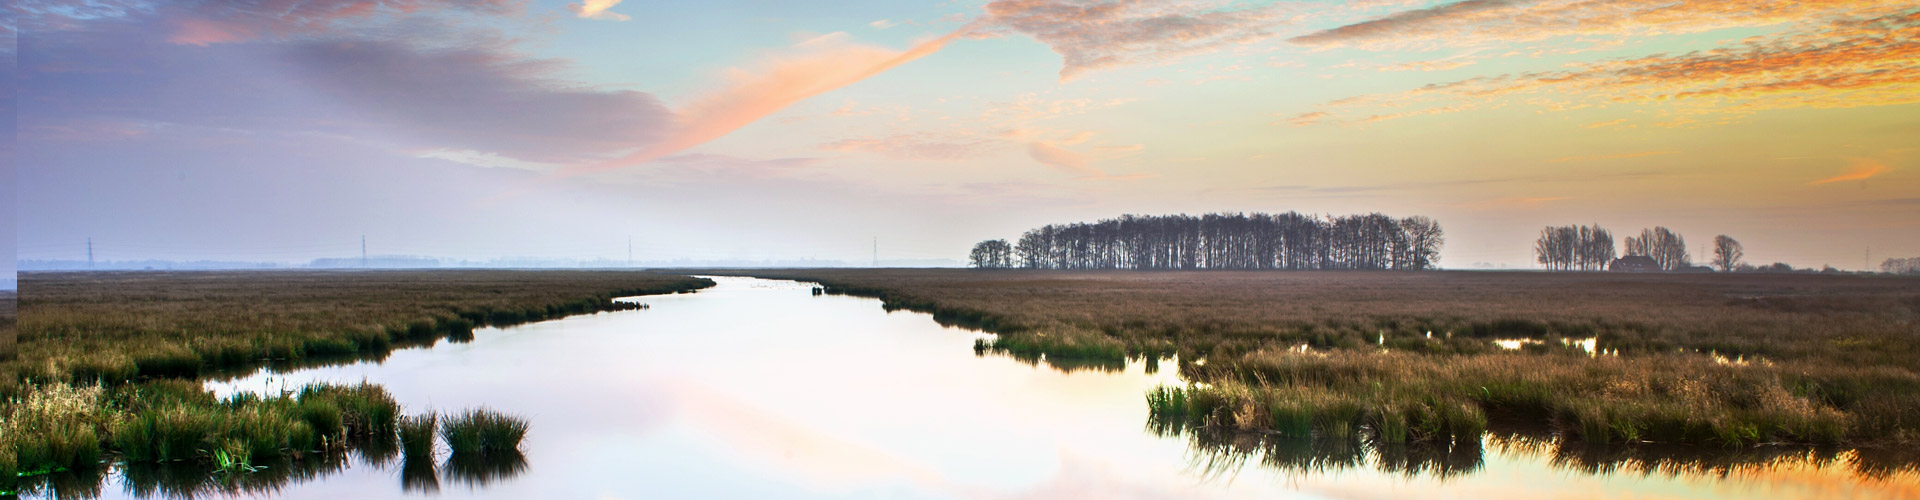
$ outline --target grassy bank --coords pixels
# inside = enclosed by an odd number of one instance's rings
[[[613,297],[687,292],[712,285],[709,280],[629,271],[532,271],[450,270],[446,271],[314,271],[22,273],[18,358],[0,364],[0,383],[21,379],[37,383],[100,381],[110,383],[153,378],[193,378],[203,374],[240,371],[268,364],[296,365],[306,361],[377,358],[397,347],[469,337],[473,327],[509,325],[619,308],[610,301]]]
[[[930,312],[939,322],[999,332],[1000,340],[975,347],[1029,357],[1044,355],[1079,367],[1096,358],[1112,364],[1130,356],[1180,355],[1182,374],[1204,385],[1149,393],[1155,421],[1181,427],[1252,430],[1282,435],[1348,438],[1391,444],[1475,437],[1490,419],[1551,424],[1565,440],[1591,443],[1679,443],[1713,447],[1773,443],[1897,446],[1920,442],[1920,315],[1920,279],[1892,277],[1800,275],[1629,275],[1596,273],[1388,272],[1101,272],[924,270],[787,270],[742,272],[754,276],[819,282],[826,292],[881,298],[887,308]],[[1503,349],[1496,340],[1532,340],[1521,350]],[[1603,355],[1576,348],[1589,338]]]
[[[199,377],[271,366],[287,367],[382,357],[395,348],[469,339],[475,327],[508,325],[591,312],[634,308],[610,302],[614,297],[687,292],[713,285],[710,280],[628,271],[460,271],[23,273],[17,356],[0,363],[0,481],[23,475],[20,485],[0,484],[0,491],[95,491],[104,461],[125,464],[130,489],[168,491],[194,484],[219,486],[206,491],[247,492],[339,470],[339,455],[349,449],[382,462],[398,454],[397,406],[379,386],[317,386],[267,398],[243,394],[221,401],[202,389]],[[470,463],[454,479],[477,482],[525,467],[515,455]]]
[[[0,362],[5,362],[14,359],[17,353],[17,332],[16,328],[17,318],[16,312],[17,296],[14,291],[0,291]]]

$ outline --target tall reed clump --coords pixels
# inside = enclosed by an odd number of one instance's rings
[[[102,451],[103,432],[113,416],[102,405],[104,390],[98,386],[79,387],[61,384],[32,388],[26,398],[14,404],[0,424],[0,454],[11,454],[13,459],[11,466],[16,474],[33,475],[68,469],[90,469],[98,466]]]
[[[364,443],[383,438],[391,440],[398,406],[382,387],[365,384],[354,386],[310,385],[295,393],[264,397],[251,393],[239,393],[220,401],[193,383],[175,380],[150,382],[113,389],[121,415],[111,423],[107,441],[128,463],[170,463],[184,461],[212,465],[228,471],[251,470],[258,460],[302,459],[311,454],[342,450],[351,443]]]
[[[1264,431],[1288,438],[1351,439],[1364,436],[1378,444],[1478,442],[1487,427],[1486,415],[1474,403],[1432,396],[1408,396],[1383,393],[1355,394],[1308,388],[1252,385],[1226,381],[1218,386],[1157,387],[1147,392],[1151,423],[1158,429],[1173,430],[1186,427]]]
[[[400,417],[398,424],[398,432],[404,459],[408,464],[429,463],[433,459],[435,431],[439,420],[438,413],[430,411],[422,415]]]
[[[529,427],[525,420],[486,408],[480,408],[447,417],[440,426],[440,434],[454,455],[477,455],[517,453],[519,445]]]

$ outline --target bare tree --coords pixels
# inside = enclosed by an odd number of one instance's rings
[[[1644,230],[1638,238],[1632,237],[1627,238],[1627,256],[1646,256],[1652,258],[1661,269],[1667,271],[1681,270],[1691,266],[1691,261],[1683,237],[1663,226]]]
[[[1439,223],[1425,217],[1398,219],[1380,213],[1333,217],[1316,217],[1290,212],[1279,214],[1216,213],[1197,217],[1188,215],[1148,216],[1129,215],[1090,223],[1048,225],[1025,232],[1010,249],[1008,264],[1037,269],[1398,269],[1415,270],[1434,269],[1445,237]],[[984,259],[987,248],[975,246]]]
[[[1410,251],[1411,269],[1420,270],[1436,269],[1439,259],[1439,250],[1445,243],[1444,232],[1437,221],[1425,216],[1414,216],[1401,220],[1401,226],[1405,233]]]
[[[1737,268],[1744,254],[1742,245],[1736,240],[1726,235],[1718,235],[1714,240],[1714,256],[1713,265],[1717,267],[1723,272],[1729,272]]]

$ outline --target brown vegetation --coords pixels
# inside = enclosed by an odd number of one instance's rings
[[[642,307],[611,302],[614,297],[684,292],[713,285],[710,280],[627,271],[275,271],[267,272],[207,272],[23,273],[19,355],[0,364],[0,494],[49,488],[64,492],[96,490],[102,457],[127,463],[129,488],[172,490],[212,472],[247,472],[241,492],[329,473],[347,444],[385,458],[395,451],[397,405],[378,386],[312,386],[294,394],[260,397],[244,393],[219,402],[193,378],[216,373],[236,373],[270,363],[285,366],[383,356],[396,347],[470,338],[475,326],[514,324],[582,313]],[[482,482],[525,467],[518,456],[480,462],[455,478]],[[483,434],[503,447],[517,442],[517,432]],[[151,464],[184,465],[184,471],[155,472]]]
[[[1210,385],[1186,389],[1166,418],[1203,427],[1247,427],[1279,432],[1301,425],[1311,434],[1364,433],[1376,441],[1403,442],[1472,426],[1482,413],[1526,421],[1552,422],[1566,438],[1591,442],[1659,442],[1724,445],[1774,442],[1880,444],[1920,441],[1920,321],[1920,280],[1884,277],[1795,275],[1645,275],[1455,272],[1066,272],[942,270],[797,270],[746,272],[756,276],[820,281],[828,292],[880,297],[888,308],[929,311],[940,321],[983,328],[1002,335],[982,348],[1068,359],[1180,354],[1183,375]],[[1501,349],[1496,339],[1541,340],[1518,352]],[[1590,338],[1605,356],[1569,347],[1568,341]]]
[[[303,271],[23,273],[18,360],[0,364],[7,380],[109,382],[158,377],[194,377],[206,372],[247,368],[267,364],[383,355],[396,346],[466,336],[476,326],[505,325],[616,308],[613,297],[689,291],[711,285],[709,281],[686,277],[623,271]]]

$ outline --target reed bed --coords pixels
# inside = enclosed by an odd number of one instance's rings
[[[291,393],[266,397],[243,393],[221,400],[188,381],[158,381],[114,386],[57,384],[31,387],[27,394],[0,414],[0,480],[26,479],[29,486],[81,475],[99,469],[109,459],[127,464],[187,464],[213,472],[255,472],[268,463],[284,464],[326,459],[353,444],[392,433],[397,404],[381,387],[370,385],[345,386],[313,385]],[[0,484],[0,489],[14,491],[12,485]]]
[[[1181,374],[1203,386],[1157,389],[1147,395],[1155,423],[1164,428],[1244,429],[1285,436],[1355,436],[1386,444],[1477,436],[1490,419],[1548,425],[1564,440],[1594,443],[1680,443],[1713,447],[1795,443],[1880,447],[1920,443],[1920,312],[1920,278],[1816,275],[1640,275],[1599,273],[1183,271],[1179,272],[875,269],[735,271],[731,273],[819,282],[821,293],[878,297],[886,308],[930,312],[938,322],[997,332],[998,340],[976,343],[978,351],[1122,363],[1129,358],[1179,354]],[[1520,350],[1503,349],[1495,340],[1528,340]],[[1600,354],[1577,347],[1588,338]]]
[[[196,379],[271,365],[284,368],[382,357],[393,348],[471,338],[471,330],[592,312],[644,308],[611,302],[614,297],[686,292],[713,285],[710,280],[627,271],[276,271],[268,272],[161,272],[23,273],[18,355],[0,360],[0,491],[78,493],[97,491],[103,462],[123,462],[131,489],[191,496],[209,491],[256,493],[328,473],[349,450],[371,463],[385,462],[397,454],[398,406],[380,386],[317,385],[266,397],[243,393],[218,401]],[[211,490],[196,485],[210,474],[230,475]],[[435,423],[425,424],[429,451]],[[488,433],[487,445],[508,440]],[[15,326],[8,315],[0,314],[0,324]],[[12,312],[10,302],[0,305],[0,313]],[[431,451],[424,462],[432,472]]]
[[[21,273],[18,358],[0,364],[0,393],[17,391],[14,379],[35,382],[117,383],[136,379],[181,378],[236,372],[270,364],[284,366],[341,359],[378,358],[395,348],[469,336],[478,326],[501,326],[632,307],[612,302],[614,297],[685,292],[713,285],[710,280],[630,271],[543,271],[453,270],[445,271],[330,271]]]
[[[449,416],[441,423],[439,434],[447,444],[453,455],[481,455],[516,453],[528,429],[528,425],[525,420],[486,408],[480,408]]]
[[[436,412],[428,412],[418,416],[402,417],[398,423],[399,439],[401,444],[403,460],[410,464],[431,463],[434,457],[434,437],[440,419]]]

